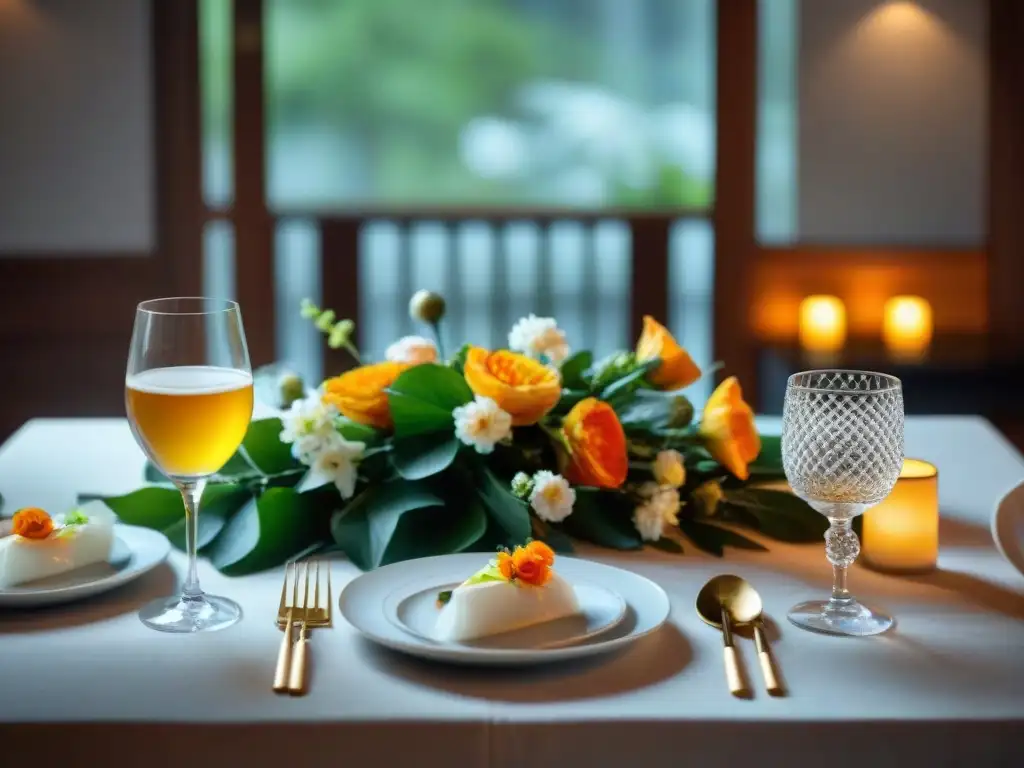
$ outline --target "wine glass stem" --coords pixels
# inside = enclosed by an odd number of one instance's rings
[[[206,483],[205,479],[200,480],[188,481],[180,483],[179,488],[184,502],[186,519],[186,547],[188,562],[187,576],[183,588],[183,599],[193,599],[203,596],[197,574],[197,523],[201,497]]]
[[[833,586],[828,608],[838,609],[850,604],[854,600],[847,588],[847,569],[855,560],[860,550],[859,539],[851,529],[852,518],[829,516],[830,526],[825,535],[827,557],[833,568]]]

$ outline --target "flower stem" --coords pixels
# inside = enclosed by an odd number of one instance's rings
[[[440,323],[438,322],[429,323],[437,343],[438,357],[441,361],[445,359],[444,347],[441,334]]]

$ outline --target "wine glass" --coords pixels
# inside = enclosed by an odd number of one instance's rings
[[[858,603],[847,590],[847,570],[860,552],[859,539],[851,529],[852,519],[886,498],[892,490],[902,469],[904,445],[904,413],[901,380],[881,373],[839,370],[818,370],[794,374],[788,379],[783,414],[782,449],[785,474],[794,492],[827,518],[831,525],[825,534],[827,558],[833,567],[833,587],[830,599],[804,602],[791,609],[787,617],[799,627],[835,635],[865,636],[882,633],[892,625],[893,618]]]
[[[200,588],[196,570],[197,520],[202,493],[209,477],[221,469],[237,450],[250,423],[253,406],[253,382],[239,306],[233,301],[208,298],[164,298],[141,302],[137,308],[126,373],[125,400],[128,419],[136,440],[149,459],[180,489],[184,504],[188,568],[181,594],[151,602],[141,609],[140,618],[148,627],[167,632],[196,632],[222,629],[240,620],[241,608],[231,600],[206,594]]]

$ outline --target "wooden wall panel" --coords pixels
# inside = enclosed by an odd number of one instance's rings
[[[749,305],[749,325],[759,341],[788,341],[796,338],[799,302],[808,294],[825,293],[839,296],[846,304],[849,335],[877,338],[881,331],[884,302],[892,296],[902,294],[920,295],[932,304],[936,332],[953,334],[986,333],[988,329],[988,266],[985,252],[975,250],[856,248],[800,246],[793,248],[762,248],[752,270],[755,301]]]

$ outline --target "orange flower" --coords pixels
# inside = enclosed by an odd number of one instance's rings
[[[512,556],[516,580],[534,586],[543,586],[551,579],[552,573],[545,557],[528,547],[517,547]]]
[[[389,429],[392,425],[386,389],[410,366],[402,363],[382,362],[376,364],[361,366],[324,382],[323,402],[336,406],[343,415],[355,422],[383,429]]]
[[[497,559],[498,568],[503,578],[510,582],[515,576],[515,568],[513,556],[506,551],[498,552]]]
[[[500,408],[510,414],[514,427],[534,424],[556,405],[561,395],[561,382],[558,373],[536,361],[519,354],[504,350],[491,353],[482,348],[469,347],[464,368],[466,381],[474,393],[493,399]]]
[[[700,430],[706,441],[706,446],[712,457],[742,481],[749,477],[748,466],[759,454],[761,446],[754,422],[753,410],[743,399],[740,385],[736,377],[729,377],[716,388],[704,407]]]
[[[658,367],[648,374],[648,379],[657,387],[664,390],[673,390],[682,388],[698,380],[702,373],[686,350],[679,345],[669,331],[651,316],[645,316],[643,329],[636,346],[636,357],[641,362],[657,358],[661,361]]]
[[[52,519],[48,513],[42,509],[29,507],[18,510],[13,517],[13,534],[32,539],[46,539],[55,528]]]
[[[627,446],[624,431],[613,408],[604,402],[592,397],[578,402],[564,419],[563,428],[571,453],[572,460],[565,477],[574,484],[617,489],[626,479],[628,468]]]
[[[548,566],[552,566],[555,558],[555,553],[548,545],[541,541],[537,540],[533,540],[526,545],[525,549],[536,557],[540,559]]]

